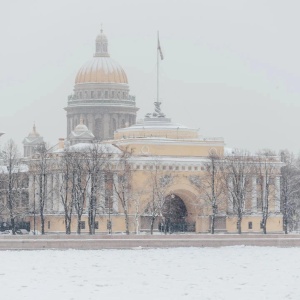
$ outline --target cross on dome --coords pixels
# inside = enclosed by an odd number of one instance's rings
[[[96,38],[96,51],[94,56],[97,57],[108,57],[110,56],[108,52],[108,40],[105,34],[103,33],[102,24],[101,25],[100,33]]]

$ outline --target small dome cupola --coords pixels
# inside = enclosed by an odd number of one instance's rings
[[[32,131],[29,133],[28,137],[35,138],[36,136],[36,138],[40,136],[40,135],[36,130],[36,128],[35,123],[34,123]]]
[[[80,143],[90,143],[94,140],[95,136],[93,134],[83,122],[83,118],[81,116],[80,118],[80,122],[70,134],[68,139],[71,146],[72,145]]]
[[[108,40],[106,36],[106,35],[103,34],[103,30],[101,29],[100,33],[96,38],[96,51],[94,55],[96,57],[109,57],[108,48]]]
[[[37,148],[41,146],[41,145],[45,145],[45,143],[42,136],[37,132],[35,124],[34,123],[32,131],[28,134],[28,136],[24,138],[23,142],[24,148],[24,157],[28,157],[32,156],[36,152]]]

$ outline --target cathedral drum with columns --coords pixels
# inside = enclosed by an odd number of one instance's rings
[[[135,104],[135,97],[129,94],[129,87],[126,73],[120,65],[110,57],[108,50],[108,40],[101,29],[101,33],[96,38],[96,47],[94,56],[83,65],[78,72],[75,80],[74,93],[68,97],[68,104],[65,109],[67,113],[67,132],[68,136],[80,122],[81,117],[84,123],[91,131],[94,135],[96,140],[101,140],[113,138],[113,132],[117,129],[132,125],[136,122],[136,113],[138,109]]]
[[[185,231],[200,233],[218,232],[237,233],[240,228],[242,232],[263,232],[265,223],[267,232],[282,232],[282,216],[280,204],[280,169],[283,165],[277,157],[267,156],[266,160],[253,156],[247,158],[247,168],[234,179],[234,172],[241,166],[238,155],[233,155],[226,161],[223,138],[201,136],[197,130],[174,122],[162,112],[158,98],[155,104],[154,112],[146,115],[143,120],[136,122],[136,114],[137,110],[134,97],[130,96],[127,77],[123,69],[109,57],[107,39],[102,30],[96,39],[96,49],[94,57],[82,66],[76,76],[74,94],[69,96],[67,108],[67,139],[65,143],[61,140],[57,146],[50,149],[47,158],[51,163],[44,178],[45,194],[45,232],[66,232],[66,206],[62,200],[75,198],[71,217],[70,232],[76,232],[80,222],[80,232],[88,232],[92,219],[94,233],[129,232],[181,232]],[[41,195],[38,179],[41,175],[34,168],[39,157],[33,153],[36,146],[43,143],[43,139],[36,131],[35,126],[24,142],[25,157],[29,166],[33,166],[29,173],[29,197],[30,207],[38,208]],[[85,151],[89,154],[76,161],[78,168],[73,168],[72,175],[65,173],[63,156],[72,153],[81,153]],[[26,218],[32,228],[39,229],[40,221],[38,210],[34,210],[35,214]],[[91,159],[84,169],[80,169],[80,164],[85,159]],[[81,215],[76,214],[75,207],[81,200]],[[66,190],[66,178],[73,180]],[[100,163],[104,158],[110,160],[104,165]],[[218,166],[211,163],[218,159]],[[80,178],[81,186],[77,185]]]

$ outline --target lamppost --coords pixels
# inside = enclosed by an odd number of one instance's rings
[[[107,225],[108,233],[111,234],[112,234],[112,229],[111,214],[111,200],[113,197],[114,196],[110,196],[108,197],[109,201],[108,206],[108,211],[109,217],[107,221]]]
[[[36,199],[35,194],[35,176],[34,179],[33,186],[34,184],[33,190],[34,202],[33,200],[34,209],[33,207],[34,211],[33,209],[34,217],[34,230],[33,234],[36,235],[36,212],[35,201],[36,201],[35,197]]]

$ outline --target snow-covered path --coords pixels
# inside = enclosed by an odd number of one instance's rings
[[[83,300],[92,299],[216,299],[296,299],[300,299],[300,248],[250,247],[237,246],[218,248],[190,248],[111,250],[72,250],[60,251],[54,250],[32,251],[0,251],[1,260],[0,275],[0,298],[9,300],[38,299],[44,300],[52,299],[56,300],[79,299]]]

